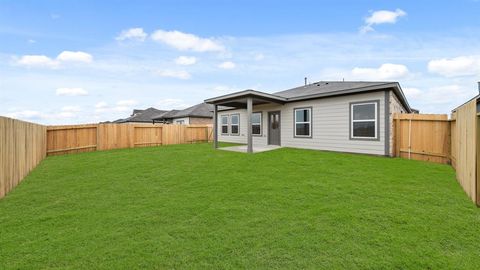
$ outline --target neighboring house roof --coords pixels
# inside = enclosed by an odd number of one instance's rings
[[[176,113],[180,111],[181,110],[172,110],[168,111],[164,113],[157,115],[152,118],[153,120],[164,119],[168,119],[173,118]]]
[[[412,110],[408,103],[398,82],[377,82],[355,81],[322,81],[270,94],[254,90],[247,90],[209,99],[205,101],[213,104],[219,104],[223,101],[228,100],[234,100],[239,98],[248,96],[274,102],[282,103],[333,96],[358,93],[386,89],[391,88],[408,111],[411,112]],[[233,101],[223,105],[235,104]]]
[[[144,110],[135,109],[130,117],[124,119],[120,119],[113,122],[117,123],[138,122],[142,122],[151,123],[152,121],[152,117],[169,112],[164,110],[159,110],[155,108],[152,107]]]
[[[213,105],[205,103],[201,103],[188,108],[187,108],[183,110],[173,110],[162,115],[155,116],[153,119],[155,120],[168,119],[178,118],[189,117],[212,118],[213,118]]]

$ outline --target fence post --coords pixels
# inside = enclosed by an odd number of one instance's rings
[[[398,115],[396,115],[395,124],[396,124],[395,131],[395,137],[396,141],[395,146],[395,153],[396,157],[401,157],[400,151],[401,145],[401,138],[402,134],[401,125],[401,120]]]

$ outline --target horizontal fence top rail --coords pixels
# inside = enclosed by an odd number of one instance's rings
[[[449,121],[448,115],[446,114],[400,114],[396,113],[395,115],[394,113],[394,119],[409,120],[424,120],[445,121]]]
[[[51,126],[47,126],[47,130],[60,130],[77,129],[81,129],[86,128],[84,129],[91,128],[97,128],[98,126],[98,124],[84,124],[80,125],[67,125]]]

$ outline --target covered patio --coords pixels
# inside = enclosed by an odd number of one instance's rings
[[[219,107],[235,109],[246,109],[247,113],[247,137],[246,150],[244,151],[242,147],[233,148],[242,152],[252,153],[257,152],[261,152],[261,148],[272,150],[260,145],[257,151],[254,151],[252,129],[252,118],[253,106],[272,103],[277,104],[284,104],[287,99],[282,97],[253,90],[246,90],[244,91],[238,92],[205,100],[205,102],[214,105],[214,121],[213,134],[214,148],[218,148],[218,115]]]

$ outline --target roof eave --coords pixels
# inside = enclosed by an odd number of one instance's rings
[[[282,103],[287,101],[287,99],[283,97],[270,94],[254,90],[243,90],[245,91],[241,91],[221,96],[208,99],[207,99],[203,102],[210,104],[216,104],[220,102],[225,101],[232,99],[246,97],[250,97],[248,96],[262,98],[273,100],[278,102],[282,102]]]
[[[352,94],[364,92],[383,90],[389,88],[393,88],[391,89],[397,90],[397,95],[402,103],[410,114],[412,110],[405,97],[398,82],[388,82],[390,83],[379,84],[379,85],[348,89],[331,92],[325,93],[321,93],[308,95],[289,98],[288,97],[287,102],[291,102],[304,100],[311,99],[328,97],[340,95]]]

